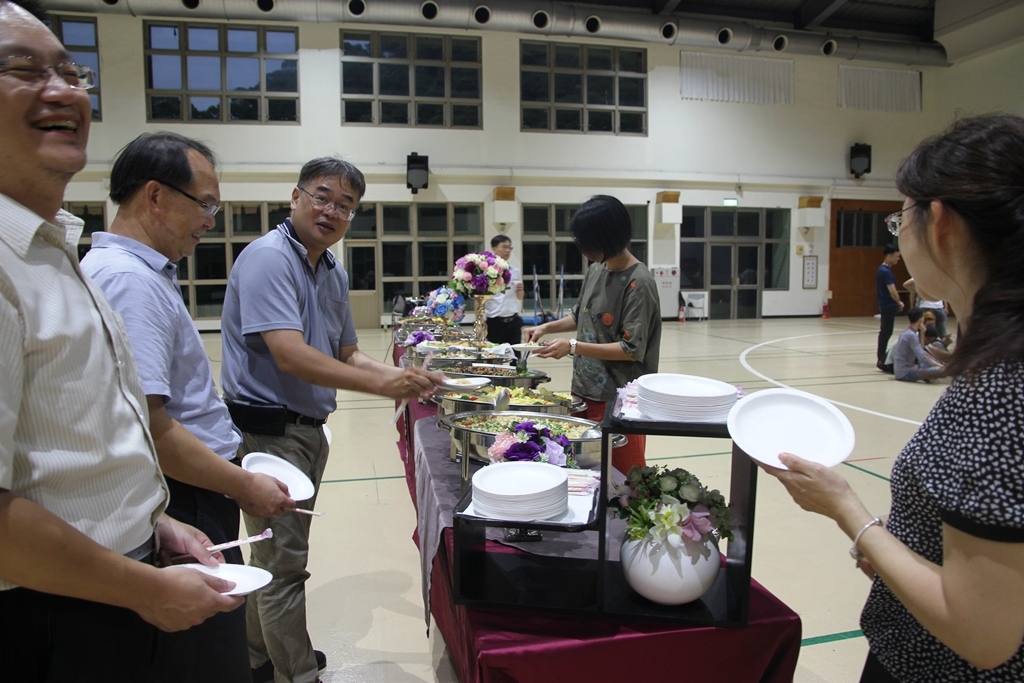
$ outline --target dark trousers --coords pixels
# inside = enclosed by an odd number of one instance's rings
[[[151,680],[163,682],[199,683],[204,682],[246,681],[251,680],[244,605],[230,612],[216,614],[201,624],[186,630],[173,633],[161,633],[157,652],[158,674]],[[221,494],[192,486],[167,477],[170,499],[167,514],[177,520],[196,527],[208,535],[214,545],[239,538],[240,512],[236,503]],[[237,547],[223,551],[227,563],[244,564],[241,552]]]
[[[83,600],[42,593],[23,588],[0,591],[0,680],[22,683],[136,683],[155,680],[153,673],[159,631],[131,610]]]
[[[517,314],[508,318],[489,318],[486,320],[487,328],[487,340],[494,343],[499,343],[518,344],[522,342],[522,335],[523,321],[520,315]]]
[[[899,683],[898,679],[892,676],[881,664],[873,652],[869,651],[860,681],[860,683]]]
[[[880,316],[881,320],[877,346],[877,359],[879,363],[885,363],[888,348],[888,344],[893,332],[896,314],[899,310],[895,307],[880,310]]]

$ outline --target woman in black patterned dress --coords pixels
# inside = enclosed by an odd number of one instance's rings
[[[903,210],[889,217],[889,230],[899,237],[901,252],[913,277],[925,290],[949,301],[958,313],[962,332],[949,366],[955,379],[895,462],[891,482],[892,505],[886,521],[873,517],[839,473],[790,455],[780,457],[789,470],[764,469],[779,479],[802,508],[831,517],[854,542],[852,553],[874,582],[860,621],[871,648],[861,682],[1024,681],[1024,336],[1024,119],[1008,115],[990,115],[958,121],[944,134],[923,142],[903,163],[896,176],[897,187],[906,197]]]

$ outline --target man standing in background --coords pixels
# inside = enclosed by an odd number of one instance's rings
[[[313,509],[328,455],[328,444],[321,426],[337,406],[337,389],[347,389],[400,399],[432,395],[435,382],[444,381],[444,373],[386,365],[360,352],[349,305],[349,277],[329,248],[343,239],[366,188],[363,174],[352,164],[330,156],[306,162],[291,195],[291,215],[279,227],[245,247],[229,275],[222,321],[222,386],[233,420],[243,433],[242,452],[267,452],[287,460],[313,481],[314,495],[299,507]],[[307,632],[305,598],[309,544],[310,516],[294,514],[272,519],[243,515],[251,535],[271,527],[275,542],[252,545],[251,564],[269,571],[275,577],[267,587],[251,596],[246,607],[252,682],[313,683],[326,664],[325,654],[314,650]]]
[[[511,279],[506,290],[493,296],[485,303],[485,314],[487,325],[487,340],[496,343],[518,344],[522,341],[521,334],[523,323],[521,315],[521,303],[524,296],[524,289],[521,269],[510,265]],[[491,251],[508,263],[513,249],[511,239],[504,235],[498,235],[491,239]]]
[[[207,535],[162,514],[168,494],[149,436],[145,397],[126,335],[99,289],[83,275],[78,265],[77,246],[83,223],[60,210],[68,181],[85,166],[91,107],[87,91],[96,81],[91,68],[77,64],[40,19],[45,16],[37,5],[0,0],[0,147],[5,153],[0,169],[0,615],[0,679],[22,683],[53,681],[121,683],[157,680],[153,658],[160,630],[175,631],[195,625],[216,613],[236,609],[244,599],[220,594],[234,584],[193,570],[155,568],[157,543],[165,553],[186,553],[211,566]]]
[[[890,244],[884,247],[883,254],[883,261],[876,272],[876,293],[880,316],[880,329],[878,337],[876,366],[879,370],[887,371],[885,362],[888,351],[888,343],[893,331],[896,314],[903,310],[904,306],[895,287],[895,281],[892,269],[900,260],[900,252],[894,245]]]
[[[237,539],[240,523],[239,506],[255,516],[275,516],[295,506],[283,484],[266,475],[247,472],[238,466],[238,446],[241,440],[216,389],[209,360],[199,334],[185,306],[177,280],[177,261],[192,255],[203,234],[212,227],[219,208],[219,189],[213,152],[202,143],[174,133],[160,132],[138,136],[119,153],[111,171],[111,198],[119,207],[108,231],[93,233],[93,246],[82,261],[82,268],[100,287],[125,324],[147,399],[150,428],[171,495],[167,515],[203,530],[215,545]],[[244,609],[240,607],[190,629],[161,639],[158,659],[164,680],[221,682],[244,680],[250,674]],[[243,564],[241,550],[232,547],[223,553],[229,563]]]

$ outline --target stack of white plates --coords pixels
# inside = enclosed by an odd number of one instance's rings
[[[698,423],[725,423],[729,413],[737,398],[737,390],[735,386],[713,379],[691,375],[660,373],[641,376],[637,381],[637,407],[644,416],[655,420]]]
[[[565,469],[544,463],[512,461],[492,464],[478,470],[473,476],[473,506],[477,515],[489,518],[507,520],[542,520],[562,515],[568,509],[568,477]]]

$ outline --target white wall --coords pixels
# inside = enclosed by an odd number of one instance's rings
[[[339,24],[301,24],[299,39],[302,125],[146,124],[142,18],[104,14],[98,16],[104,121],[93,124],[89,148],[90,164],[69,187],[68,199],[97,201],[107,197],[102,183],[115,152],[140,132],[165,128],[211,142],[222,161],[222,199],[286,201],[302,163],[318,155],[339,153],[361,168],[368,178],[367,201],[484,202],[486,239],[494,235],[491,201],[494,186],[515,186],[517,201],[529,203],[576,203],[595,193],[615,194],[627,204],[654,203],[657,191],[679,190],[684,205],[720,205],[725,197],[739,197],[740,206],[796,208],[799,195],[897,200],[891,179],[897,165],[923,136],[941,130],[956,114],[1000,110],[1024,113],[1024,45],[1019,44],[948,68],[923,67],[923,112],[898,114],[838,109],[836,102],[838,61],[793,55],[795,66],[795,106],[764,106],[687,101],[679,97],[679,48],[645,44],[648,56],[649,136],[520,133],[518,81],[519,35],[480,31],[484,72],[483,131],[340,126]],[[764,292],[762,315],[818,314],[828,286],[828,227],[814,233],[811,248],[819,257],[818,290],[803,290],[797,244],[807,244],[794,229],[789,292]],[[430,187],[414,196],[405,187],[405,156],[414,151],[430,157]],[[848,177],[848,148],[857,141],[872,145],[872,173],[859,181]],[[662,248],[653,260],[665,265],[678,261],[678,247],[670,257]],[[512,224],[507,233],[518,242],[521,226]],[[648,234],[654,238],[653,209]]]

